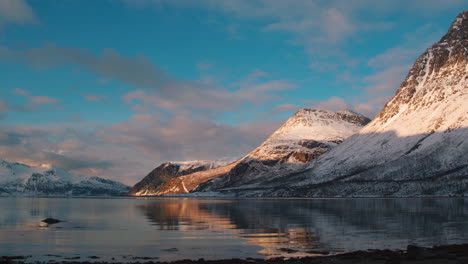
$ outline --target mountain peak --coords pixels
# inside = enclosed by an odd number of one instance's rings
[[[360,114],[354,112],[350,110],[344,110],[336,112],[326,110],[306,108],[304,108],[297,111],[292,117],[288,119],[282,127],[276,132],[273,135],[277,134],[277,132],[282,133],[286,129],[288,130],[293,127],[312,127],[317,126],[319,131],[323,126],[329,126],[331,122],[339,122],[344,121],[354,125],[361,126],[365,125],[370,122],[370,119]]]
[[[447,42],[455,40],[464,40],[468,39],[468,11],[464,11],[458,15],[452,23],[451,26],[446,34],[441,38],[440,42]]]

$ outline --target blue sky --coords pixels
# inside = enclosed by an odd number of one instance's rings
[[[34,165],[48,163],[82,174],[114,178],[132,184],[161,162],[172,160],[205,159],[231,159],[247,153],[264,139],[299,108],[308,107],[336,110],[348,108],[370,117],[374,116],[393,95],[417,56],[443,35],[456,15],[468,6],[468,0],[436,1],[376,1],[366,0],[344,1],[227,0],[223,1],[205,0],[106,0],[92,1],[58,0],[0,0],[0,158]]]

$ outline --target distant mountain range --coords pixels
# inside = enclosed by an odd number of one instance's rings
[[[0,196],[37,195],[53,195],[57,196],[70,195],[76,196],[83,195],[118,195],[125,194],[130,188],[124,184],[114,181],[97,177],[89,177],[74,175],[69,173],[62,169],[49,166],[30,166],[18,163],[11,163],[4,160],[0,162]]]
[[[194,173],[172,174],[169,180],[143,195],[161,195],[187,193],[214,195],[265,196],[343,197],[424,196],[468,196],[468,10],[457,17],[441,40],[426,50],[416,61],[395,95],[371,122],[361,115],[349,111],[333,112],[308,109],[300,110],[259,147],[241,159],[229,164],[212,169],[204,166]],[[163,177],[156,173],[153,178]]]

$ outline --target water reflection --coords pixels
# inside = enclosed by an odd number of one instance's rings
[[[289,255],[301,255],[325,251],[337,252],[376,248],[402,248],[411,243],[429,246],[443,244],[462,242],[468,233],[468,202],[464,199],[338,199],[318,200],[310,199],[298,200],[290,199],[238,200],[189,200],[168,199],[149,202],[139,207],[151,223],[162,229],[179,230],[208,230],[221,231],[234,229],[239,236],[245,239],[247,244],[261,247],[260,253],[268,256]]]
[[[87,256],[101,256],[97,261],[134,261],[133,257],[157,257],[160,261],[203,258],[209,259],[311,255],[321,251],[338,252],[377,248],[405,248],[409,243],[425,246],[468,242],[468,200],[464,199],[260,199],[221,200],[169,198],[165,199],[43,198],[0,198],[0,255],[21,255],[25,252],[34,256],[31,261],[48,261],[51,257],[43,257],[47,254],[59,255],[63,258],[80,256],[85,261]],[[57,218],[66,221],[48,228],[37,227],[40,220],[47,217]]]
[[[203,200],[181,199],[162,199],[157,201],[143,204],[138,206],[142,211],[150,222],[161,230],[179,230],[183,231],[194,230],[219,230],[236,229],[236,226],[231,223],[230,219],[218,214],[215,214],[208,211],[201,207],[202,204],[207,203],[215,204],[224,203],[230,203],[230,201],[215,201]]]

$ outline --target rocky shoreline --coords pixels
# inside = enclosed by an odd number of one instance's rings
[[[378,250],[358,251],[330,256],[317,256],[297,258],[277,258],[265,260],[263,259],[254,259],[250,258],[244,259],[204,260],[205,259],[193,260],[182,260],[171,262],[162,262],[136,257],[131,261],[124,263],[129,264],[191,264],[218,264],[222,263],[229,264],[250,264],[254,263],[273,264],[285,263],[288,264],[344,264],[355,263],[378,264],[394,264],[417,263],[446,264],[468,264],[468,244],[458,245],[436,246],[431,248],[427,248],[409,245],[406,250]],[[102,263],[100,264],[115,263],[121,262],[99,262],[99,257],[95,257],[95,261],[81,261],[77,259],[70,259],[58,262],[54,261],[40,262],[28,261],[29,256],[2,256],[0,259],[0,264],[51,263],[57,264],[61,263],[74,264]]]

